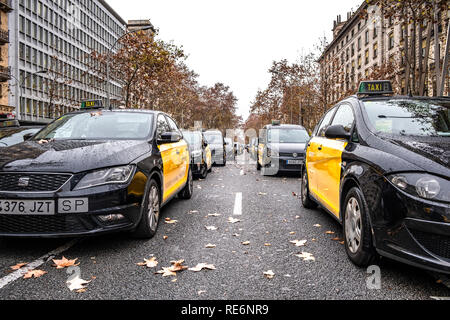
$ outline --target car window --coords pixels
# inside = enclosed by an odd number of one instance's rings
[[[268,130],[268,137],[267,142],[270,143],[306,143],[310,138],[306,130],[302,129],[294,129],[288,128],[290,129],[272,129]]]
[[[213,144],[222,144],[223,142],[223,138],[221,134],[219,133],[206,133],[205,135],[208,142],[208,143]]]
[[[342,125],[347,132],[349,132],[352,130],[353,126],[355,120],[352,108],[350,105],[346,104],[342,104],[337,111],[335,115],[331,125],[333,126],[338,125]]]
[[[315,133],[316,136],[324,137],[326,129],[328,128],[331,120],[335,111],[335,108],[334,108],[327,112],[327,113],[323,118]]]
[[[168,124],[165,116],[161,114],[158,116],[157,125],[157,137],[160,137],[163,133],[170,132],[171,130],[169,124]]]
[[[37,128],[33,128],[29,129],[25,128],[12,128],[14,129],[9,129],[0,131],[0,148],[10,146],[24,142],[24,136],[28,134],[34,134],[36,133],[41,129]]]

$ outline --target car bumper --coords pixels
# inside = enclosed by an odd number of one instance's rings
[[[198,175],[202,173],[202,167],[203,165],[201,160],[197,160],[199,161],[192,161],[191,164],[192,172],[194,175]]]
[[[400,192],[391,187],[390,195],[385,197],[384,201],[385,203],[384,213],[386,218],[382,225],[378,224],[374,227],[374,231],[376,242],[376,247],[379,253],[384,256],[418,267],[432,271],[450,274],[450,205],[419,199]]]
[[[55,215],[0,215],[0,237],[27,238],[65,238],[95,235],[130,230],[134,229],[140,221],[143,190],[136,194],[136,190],[128,186],[104,186],[75,192],[63,192],[53,196],[44,194],[34,195],[27,194],[7,195],[0,193],[0,199],[23,200],[55,200]],[[72,198],[87,198],[89,202],[89,208],[87,213],[61,213],[58,204],[58,199],[69,199]]]
[[[269,159],[268,160],[267,168],[268,166],[274,170],[278,169],[278,172],[296,172],[300,173],[301,171],[303,161],[304,163],[304,158],[296,157],[298,158],[288,157],[283,157],[277,158],[273,157]],[[299,164],[288,164],[288,161],[299,161]]]

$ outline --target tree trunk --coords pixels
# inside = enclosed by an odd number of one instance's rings
[[[426,86],[429,68],[429,61],[431,42],[432,30],[432,26],[431,21],[428,21],[427,31],[427,35],[425,53],[424,59],[423,64],[424,62],[423,72],[421,75],[420,86],[419,95],[421,96],[425,95],[425,86]]]
[[[440,88],[441,84],[441,80],[440,77],[441,73],[440,62],[439,38],[439,24],[438,17],[439,17],[438,13],[437,0],[434,0],[434,4],[433,2],[434,8],[434,42],[435,50],[434,54],[435,58],[435,68],[436,84],[436,88]],[[438,93],[437,91],[436,94]]]
[[[444,61],[442,69],[441,82],[440,87],[438,87],[438,96],[443,96],[444,94],[445,88],[445,84],[448,74],[449,59],[450,43],[450,20],[448,23],[447,37],[444,56]]]

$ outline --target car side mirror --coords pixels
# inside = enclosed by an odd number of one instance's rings
[[[31,139],[34,135],[33,133],[27,133],[29,134],[25,134],[23,137],[24,141],[27,141]]]
[[[182,137],[179,133],[175,132],[168,132],[161,134],[157,141],[157,142],[159,145],[171,143],[176,143],[180,141],[181,141]]]
[[[325,132],[325,137],[331,139],[344,139],[348,140],[351,138],[351,134],[345,130],[345,128],[341,125],[335,125],[327,128]]]

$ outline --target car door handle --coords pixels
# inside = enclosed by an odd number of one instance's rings
[[[180,153],[179,149],[178,151],[177,149],[176,154],[179,155]]]

